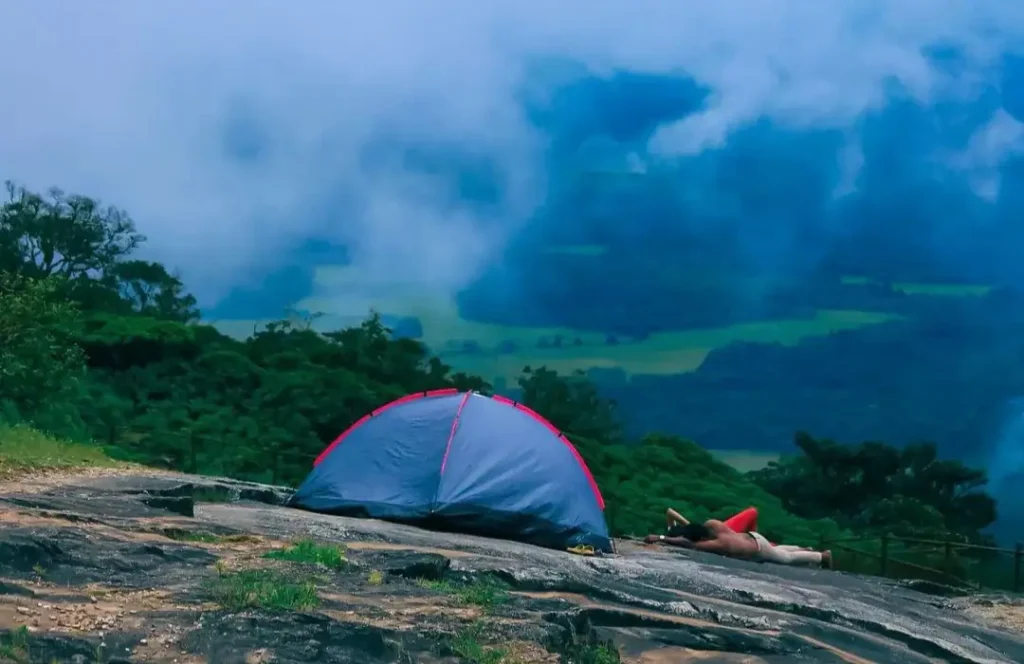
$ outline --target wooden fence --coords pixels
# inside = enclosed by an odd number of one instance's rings
[[[1024,581],[1024,544],[1018,542],[1013,549],[977,545],[948,540],[919,539],[884,535],[877,537],[855,537],[840,539],[822,540],[819,547],[832,550],[834,568],[843,571],[876,575],[891,578],[920,580],[956,586],[1021,592]]]

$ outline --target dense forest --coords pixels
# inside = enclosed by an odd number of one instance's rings
[[[446,387],[492,391],[483,379],[452,371],[417,340],[397,337],[371,311],[362,325],[326,333],[313,331],[308,320],[288,319],[264,326],[244,341],[228,337],[201,322],[196,302],[180,279],[163,265],[134,257],[145,241],[126,212],[55,190],[42,196],[11,185],[0,213],[0,420],[7,426],[31,426],[56,436],[104,446],[112,456],[156,466],[270,482],[297,484],[325,445],[353,421],[384,402],[411,392]],[[664,528],[664,509],[670,505],[692,518],[721,517],[753,504],[761,510],[761,530],[778,541],[807,544],[845,532],[903,534],[983,541],[982,530],[996,519],[996,503],[986,491],[986,473],[939,457],[934,444],[923,443],[899,449],[879,442],[845,445],[799,433],[795,440],[799,454],[747,476],[716,460],[696,443],[666,434],[625,431],[619,410],[583,374],[561,375],[542,367],[526,368],[519,380],[519,398],[568,434],[589,464],[606,498],[608,520],[616,535],[641,535]],[[763,415],[753,411],[742,416],[752,420]]]

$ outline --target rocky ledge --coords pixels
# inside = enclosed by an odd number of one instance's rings
[[[355,664],[433,662],[608,664],[621,661],[654,664],[682,662],[921,662],[1024,663],[1024,638],[1019,627],[1024,605],[1007,598],[953,598],[926,594],[894,582],[827,571],[776,567],[620,542],[617,556],[585,557],[504,541],[426,531],[382,522],[315,515],[282,507],[289,493],[280,488],[186,475],[108,471],[90,475],[44,476],[0,485],[0,662],[76,663],[158,662],[229,664],[347,662]]]

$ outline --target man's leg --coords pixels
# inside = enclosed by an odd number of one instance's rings
[[[742,533],[757,530],[758,510],[754,507],[749,507],[722,522],[733,531]],[[666,513],[667,528],[670,528],[675,525],[688,525],[688,520],[672,508],[667,508]]]
[[[749,507],[723,522],[736,532],[748,532],[757,530],[758,510],[754,507]]]
[[[826,561],[826,553],[811,550],[791,549],[782,549],[770,545],[762,548],[761,554],[763,560],[785,565],[823,566]]]
[[[786,565],[831,566],[831,552],[819,552],[786,545],[780,546],[773,546],[762,536],[755,532],[750,532],[760,544],[759,559],[763,561]]]

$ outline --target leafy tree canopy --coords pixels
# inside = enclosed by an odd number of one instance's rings
[[[844,445],[828,440],[818,440],[805,433],[797,433],[794,443],[803,454],[783,460],[751,474],[752,479],[781,500],[784,507],[793,514],[808,518],[828,517],[853,530],[887,532],[909,536],[938,537],[951,532],[970,539],[978,539],[980,531],[994,521],[996,516],[996,502],[983,490],[988,481],[984,471],[969,468],[957,461],[938,459],[934,443],[918,443],[900,449],[878,442],[865,442],[858,445]]]

